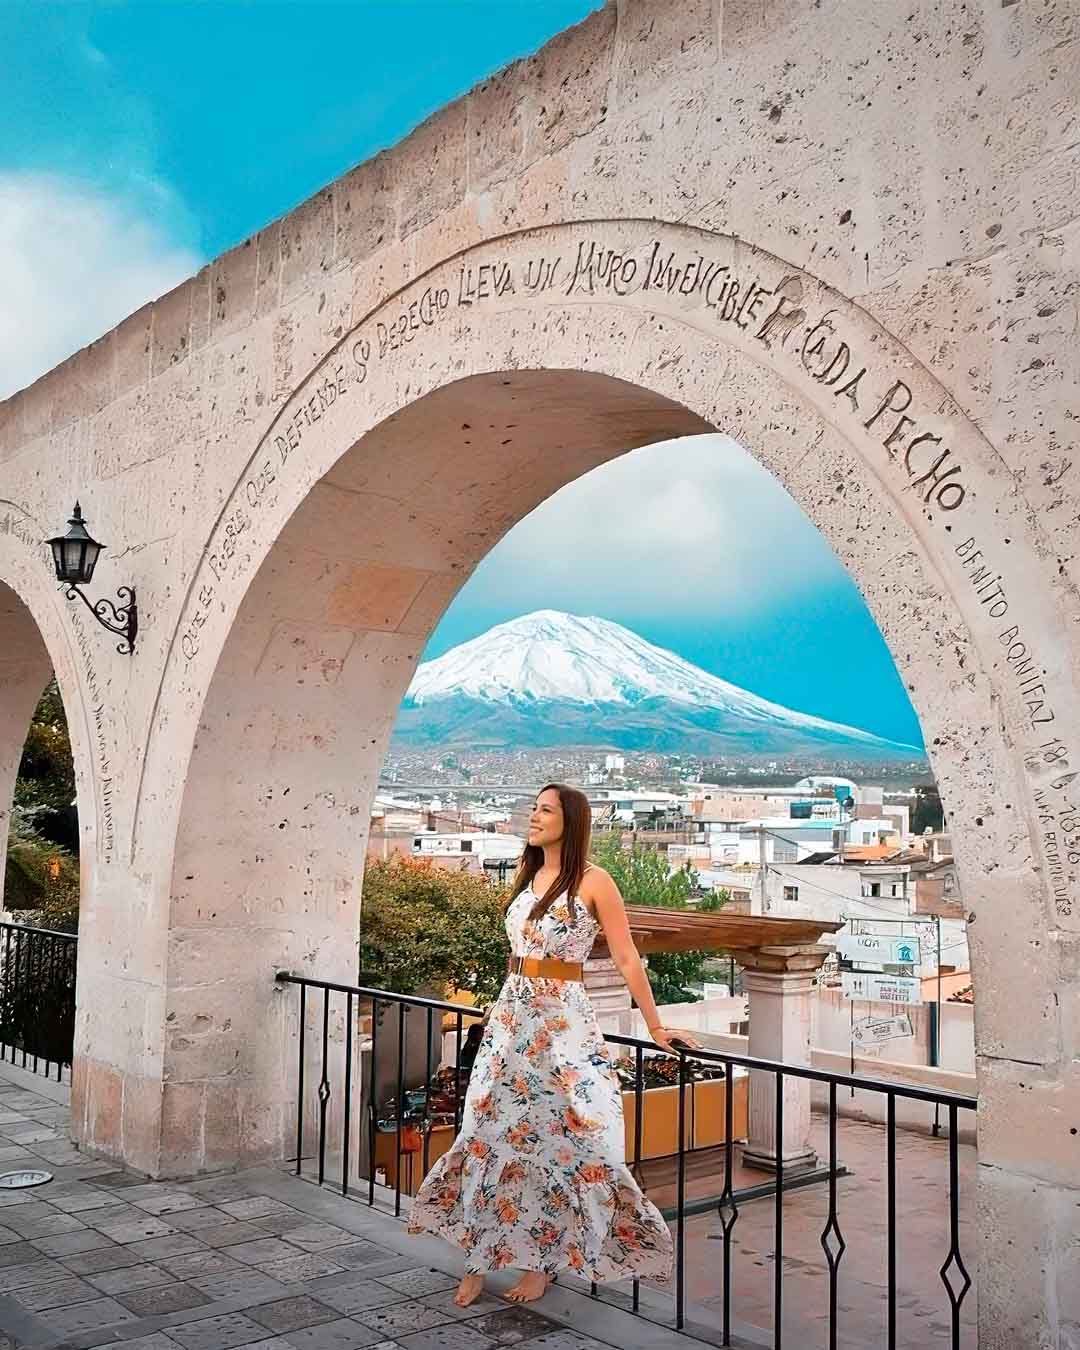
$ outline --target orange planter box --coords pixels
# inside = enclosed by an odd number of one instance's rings
[[[709,1148],[725,1142],[727,1080],[717,1079],[690,1083],[685,1086],[684,1146],[689,1149]],[[643,1111],[641,1156],[642,1160],[673,1155],[678,1152],[678,1087],[647,1088],[643,1094]],[[735,1139],[745,1139],[748,1131],[748,1075],[739,1075],[733,1080],[733,1135]],[[625,1128],[626,1159],[633,1160],[636,1118],[636,1098],[633,1090],[622,1093]]]

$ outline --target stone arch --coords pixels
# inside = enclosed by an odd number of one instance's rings
[[[801,270],[730,237],[655,222],[616,221],[533,230],[465,251],[418,278],[347,333],[287,398],[223,506],[192,579],[163,673],[157,713],[167,709],[173,750],[167,765],[153,736],[144,781],[180,783],[166,941],[160,950],[175,1015],[163,1050],[168,1069],[163,1112],[196,1123],[177,1169],[225,1163],[208,1141],[241,1139],[244,1158],[275,1153],[283,1133],[282,1040],[247,1033],[272,1015],[271,969],[286,965],[348,980],[366,810],[393,716],[427,634],[471,568],[518,517],[561,484],[621,450],[710,426],[733,434],[776,473],[836,548],[858,582],[911,686],[946,800],[966,826],[959,864],[983,916],[972,945],[981,976],[1006,951],[1045,989],[1048,957],[1031,934],[1076,918],[1041,887],[1034,793],[1065,793],[1051,760],[1034,762],[1028,703],[1051,704],[1059,726],[1074,705],[1070,670],[1058,668],[1038,699],[1011,668],[1005,632],[1052,664],[1053,618],[1073,597],[1040,561],[1043,545],[996,453],[930,374],[865,312]],[[1043,1054],[1038,1027],[1020,1045],[1005,1008],[979,1007],[979,1043],[983,1056]],[[191,759],[175,757],[177,708],[193,727]],[[238,1018],[235,997],[213,999],[243,972],[249,995]],[[359,759],[328,740],[343,727],[364,752]],[[225,882],[203,872],[209,856],[228,860]],[[457,488],[453,535],[448,523],[447,468]],[[494,417],[480,445],[470,408]]]

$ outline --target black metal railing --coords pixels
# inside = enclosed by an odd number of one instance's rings
[[[884,1343],[888,1350],[898,1350],[897,1101],[915,1102],[944,1109],[948,1123],[947,1243],[939,1273],[947,1302],[947,1333],[935,1340],[923,1321],[906,1343],[923,1347],[946,1345],[961,1350],[961,1309],[972,1284],[960,1248],[959,1112],[976,1112],[976,1098],[948,1092],[715,1051],[682,1052],[668,1057],[652,1042],[613,1034],[606,1041],[627,1048],[634,1062],[633,1087],[635,1108],[633,1158],[627,1160],[639,1178],[643,1154],[645,1052],[678,1060],[672,1083],[678,1089],[674,1206],[662,1212],[674,1224],[675,1292],[667,1324],[688,1335],[730,1346],[742,1344],[735,1315],[735,1228],[749,1201],[772,1198],[772,1347],[783,1350],[785,1333],[784,1207],[794,1191],[812,1182],[827,1187],[828,1213],[819,1240],[828,1279],[828,1350],[838,1350],[843,1308],[839,1293],[845,1252],[838,1182],[850,1175],[838,1156],[838,1087],[879,1094],[886,1100],[886,1242],[882,1261],[885,1286]],[[290,1161],[299,1177],[311,1161],[310,1178],[322,1186],[328,1180],[327,1150],[336,1134],[341,1156],[333,1183],[344,1196],[376,1203],[392,1192],[392,1213],[400,1218],[402,1206],[402,1158],[422,1153],[422,1177],[430,1171],[431,1091],[408,1103],[406,1018],[421,1015],[424,1032],[424,1089],[434,1081],[434,1019],[439,1016],[442,1035],[454,1035],[454,1062],[448,1069],[454,1084],[453,1113],[446,1113],[456,1135],[460,1127],[466,1077],[460,1069],[464,1019],[477,1019],[480,1011],[440,1000],[278,973],[277,982],[298,987],[298,1068],[296,1081],[296,1154]],[[776,1141],[784,1140],[785,1082],[798,1078],[827,1086],[827,1162],[813,1176],[785,1175],[782,1147],[778,1143],[775,1180],[767,1185],[737,1189],[734,1112],[736,1068],[772,1077],[776,1081],[772,1100]],[[722,1189],[706,1208],[719,1217],[722,1241],[719,1283],[721,1325],[716,1329],[687,1321],[687,1219],[706,1211],[704,1201],[687,1202],[687,1088],[702,1065],[714,1067],[725,1085]],[[356,1014],[370,1008],[369,1082],[377,1084],[379,1053],[393,1055],[393,1188],[376,1183],[376,1139],[387,1118],[370,1090],[355,1107]],[[358,1169],[356,1187],[349,1171],[354,1122],[367,1133],[367,1170]],[[634,1277],[631,1296],[611,1298],[628,1311],[642,1314],[641,1280]],[[331,1085],[331,1058],[343,1071],[343,1092],[338,1102]],[[344,997],[344,1021],[331,1017],[331,999]],[[454,1031],[442,1033],[442,1016],[454,1017]],[[313,1093],[304,1081],[312,1071],[319,1075]],[[333,1127],[327,1114],[334,1103],[340,1107]],[[807,1344],[795,1334],[789,1344]]]
[[[75,990],[78,937],[73,934],[9,923],[0,923],[0,1059],[62,1081],[64,1069],[71,1066],[75,1021]]]

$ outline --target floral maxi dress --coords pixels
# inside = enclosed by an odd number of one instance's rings
[[[509,1267],[554,1274],[565,1267],[598,1284],[638,1276],[662,1282],[671,1278],[672,1237],[658,1209],[643,1195],[626,1165],[621,1088],[583,984],[511,974],[507,977],[485,1030],[471,1074],[460,1132],[448,1152],[433,1165],[416,1195],[409,1218],[410,1233],[432,1232],[465,1249],[467,1274]],[[505,922],[514,955],[584,961],[591,950],[600,925],[579,900],[573,924],[564,894],[536,924],[527,919],[536,898],[529,887],[510,905]]]

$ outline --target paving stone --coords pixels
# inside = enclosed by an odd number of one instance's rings
[[[43,1255],[51,1255],[41,1251],[38,1247],[20,1237],[18,1241],[0,1247],[0,1270],[15,1266],[30,1264],[40,1261]]]
[[[6,1216],[5,1221],[9,1226],[16,1227],[56,1214],[58,1211],[40,1198],[40,1194],[33,1191],[13,1192],[0,1198],[0,1206],[14,1206],[16,1211]]]
[[[323,1256],[312,1254],[299,1255],[259,1265],[260,1270],[285,1284],[316,1279],[342,1271],[346,1268]]]
[[[187,1350],[229,1350],[233,1347],[251,1344],[265,1337],[265,1329],[240,1312],[196,1320],[171,1327],[169,1334]]]
[[[134,1248],[112,1244],[108,1247],[60,1257],[61,1264],[70,1272],[81,1275],[129,1267],[141,1263],[142,1258]]]
[[[0,1126],[24,1123],[28,1118],[25,1114],[10,1110],[0,1110]]]
[[[387,1306],[400,1301],[400,1294],[373,1280],[362,1280],[349,1284],[341,1284],[335,1287],[322,1287],[317,1292],[317,1297],[341,1313],[353,1315],[365,1310]]]
[[[23,1145],[30,1145],[42,1142],[57,1141],[58,1137],[54,1129],[45,1126],[25,1124],[11,1129],[2,1131],[3,1136],[13,1143]]]
[[[264,1235],[283,1236],[312,1222],[311,1216],[294,1210],[290,1211],[257,1216],[245,1221],[259,1228]]]
[[[448,1297],[448,1291],[444,1291],[421,1296],[418,1301],[437,1310],[443,1310],[454,1320],[465,1320],[476,1318],[481,1314],[498,1312],[506,1307],[501,1300],[483,1293],[465,1308],[458,1307],[453,1301],[452,1296]]]
[[[299,1295],[274,1302],[250,1310],[248,1314],[251,1318],[275,1333],[280,1334],[340,1319],[338,1310],[308,1296]]]
[[[158,1331],[141,1337],[121,1340],[122,1350],[177,1350],[177,1342],[164,1332]],[[118,1333],[124,1328],[117,1328]],[[117,1344],[113,1340],[110,1344]],[[56,1350],[63,1350],[60,1346]]]
[[[96,1225],[100,1231],[117,1242],[123,1244],[167,1236],[175,1234],[176,1230],[162,1220],[151,1216],[147,1216],[140,1220],[123,1221],[104,1225]]]
[[[191,1193],[201,1195],[215,1204],[226,1201],[249,1198],[254,1194],[254,1189],[251,1185],[233,1178],[222,1177],[190,1183],[187,1188]]]
[[[579,1350],[611,1350],[610,1345],[591,1337],[569,1329],[562,1329],[555,1332],[543,1335],[528,1344],[528,1350]],[[684,1338],[672,1336],[672,1340],[681,1340]]]
[[[289,1332],[283,1337],[294,1350],[359,1350],[373,1345],[381,1338],[370,1329],[351,1319],[343,1318],[334,1321]]]
[[[379,1277],[379,1282],[398,1291],[404,1296],[416,1298],[423,1294],[431,1293],[456,1287],[460,1280],[437,1270],[429,1267],[413,1269]]]
[[[320,1252],[355,1242],[355,1235],[345,1230],[326,1223],[315,1222],[301,1225],[297,1227],[286,1229],[284,1234],[289,1242],[307,1252]]]
[[[13,1291],[11,1295],[21,1305],[33,1311],[39,1311],[76,1304],[100,1297],[100,1292],[87,1282],[74,1277],[70,1277],[63,1280],[35,1285]]]
[[[22,1145],[6,1144],[0,1147],[0,1162],[17,1162],[32,1157],[30,1150]],[[9,1200],[5,1197],[5,1204],[17,1204],[18,1200]]]
[[[4,1226],[0,1226],[0,1246],[23,1241],[22,1236],[14,1230]]]
[[[200,1197],[186,1194],[182,1192],[173,1191],[151,1196],[132,1198],[132,1204],[149,1213],[160,1215],[207,1208],[207,1202]]]
[[[171,1339],[166,1333],[159,1331],[145,1336],[131,1339],[123,1339],[122,1344],[123,1350],[177,1350],[177,1342]],[[62,1350],[58,1346],[57,1350]]]
[[[58,1262],[43,1258],[35,1262],[11,1267],[0,1270],[0,1294],[33,1284],[45,1283],[52,1279],[63,1279],[70,1273]]]
[[[85,1276],[87,1281],[102,1293],[114,1295],[173,1282],[174,1277],[167,1272],[152,1264],[141,1264]]]
[[[162,1257],[159,1263],[174,1276],[180,1280],[219,1274],[242,1272],[245,1268],[243,1263],[236,1261],[225,1252],[206,1249],[172,1257]]]
[[[85,1221],[88,1226],[96,1228],[100,1230],[112,1224],[123,1222],[140,1222],[145,1216],[142,1212],[132,1206],[120,1203],[114,1203],[107,1207],[95,1210],[86,1215]]]
[[[50,1194],[50,1201],[57,1209],[70,1214],[85,1214],[110,1208],[115,1205],[115,1199],[111,1194],[89,1190],[66,1194]],[[93,1217],[85,1222],[96,1222]]]
[[[18,1225],[13,1222],[12,1226],[18,1228],[29,1241],[84,1230],[87,1225],[77,1216],[55,1212],[49,1216],[26,1224]]]
[[[220,1248],[226,1247],[234,1243],[259,1240],[267,1236],[266,1232],[248,1221],[234,1220],[227,1220],[214,1226],[195,1230],[199,1239],[209,1246]]]
[[[444,1312],[427,1306],[417,1301],[407,1301],[389,1306],[356,1311],[355,1318],[382,1335],[399,1339],[404,1335],[446,1324],[452,1321]]]
[[[246,1198],[227,1201],[218,1205],[230,1216],[241,1219],[249,1219],[278,1214],[297,1214],[294,1209],[280,1201],[267,1196],[250,1196]]]
[[[526,1307],[505,1307],[497,1311],[476,1317],[469,1324],[500,1346],[516,1345],[547,1333],[561,1329],[558,1324]],[[461,1311],[468,1313],[475,1304]]]
[[[38,1239],[33,1244],[40,1252],[50,1257],[58,1257],[117,1247],[110,1238],[92,1228],[88,1228],[81,1231]],[[0,1246],[0,1259],[2,1259],[4,1249]]]
[[[212,1298],[190,1284],[177,1282],[168,1284],[136,1290],[117,1295],[116,1299],[139,1318],[156,1317],[205,1307],[214,1302]]]
[[[497,1344],[489,1337],[484,1335],[471,1324],[457,1323],[400,1337],[399,1341],[404,1350],[487,1350]]]
[[[145,1184],[143,1179],[134,1174],[119,1170],[102,1173],[94,1179],[96,1185],[118,1190],[129,1190]]]
[[[343,1246],[334,1247],[331,1252],[332,1258],[336,1263],[350,1269],[367,1269],[377,1262],[389,1260],[399,1260],[403,1266],[409,1264],[408,1258],[400,1257],[395,1253],[373,1242],[362,1240]]]
[[[224,1300],[239,1301],[239,1306],[248,1306],[288,1294],[287,1286],[256,1269],[244,1268],[235,1273],[203,1276],[192,1279],[191,1283],[216,1301]]]
[[[80,1303],[72,1307],[51,1309],[43,1316],[44,1320],[63,1336],[82,1331],[97,1331],[115,1324],[134,1320],[134,1314],[111,1298],[100,1298],[95,1300]]]
[[[250,1265],[264,1265],[272,1261],[298,1256],[298,1249],[277,1237],[264,1237],[256,1240],[231,1244],[224,1249],[230,1257]]]
[[[238,1225],[240,1221],[235,1220],[216,1207],[205,1203],[188,1211],[169,1214],[169,1222],[182,1231],[198,1231],[209,1228],[221,1228]]]
[[[156,1261],[162,1258],[183,1255],[199,1251],[206,1250],[206,1246],[195,1235],[186,1233],[175,1233],[165,1237],[154,1238],[131,1244],[131,1250],[138,1254],[140,1260]]]

